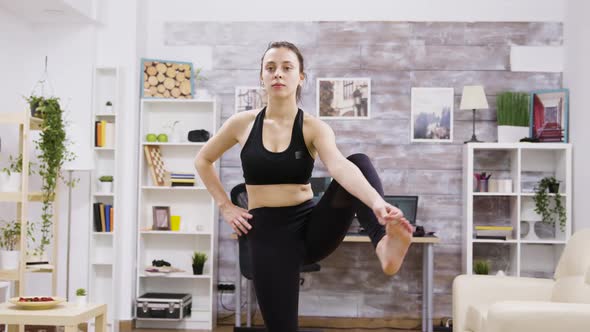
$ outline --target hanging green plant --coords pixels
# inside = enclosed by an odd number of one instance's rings
[[[66,137],[65,124],[63,118],[63,111],[59,103],[59,98],[50,98],[36,97],[38,102],[36,110],[41,116],[43,120],[41,127],[42,128],[39,139],[35,141],[39,154],[38,159],[40,163],[39,168],[39,173],[42,179],[42,202],[41,225],[40,229],[41,237],[38,246],[34,252],[40,255],[50,243],[52,236],[51,230],[53,213],[53,200],[59,178],[68,186],[75,186],[76,180],[69,182],[64,178],[60,171],[64,163],[71,161],[75,158],[75,154],[69,151]]]
[[[561,196],[559,193],[559,182],[555,177],[551,176],[552,177],[546,177],[540,180],[535,188],[535,194],[534,198],[535,206],[535,212],[539,214],[542,218],[542,222],[555,226],[556,219],[559,219],[560,230],[563,232],[565,229],[567,218],[565,209],[562,204],[561,200]],[[549,197],[548,193],[554,194]],[[550,201],[550,197],[554,198]]]

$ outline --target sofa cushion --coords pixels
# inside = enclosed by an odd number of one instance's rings
[[[465,329],[471,331],[475,332],[479,332],[483,331],[483,327],[487,318],[488,311],[489,305],[485,304],[478,304],[474,305],[469,305],[467,309],[465,324]]]
[[[590,229],[582,229],[584,230],[577,231],[569,240],[561,256],[554,275],[554,279],[559,279],[563,277],[574,276],[584,276],[587,270],[590,266],[590,255],[586,254],[590,252]]]
[[[562,277],[557,280],[554,285],[552,294],[551,301],[555,302],[576,303],[583,303],[590,304],[590,284],[585,282],[585,275],[578,276]]]

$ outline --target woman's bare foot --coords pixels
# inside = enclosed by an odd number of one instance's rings
[[[382,270],[388,275],[394,275],[400,268],[412,239],[412,227],[406,219],[402,218],[401,220],[387,223],[386,226],[386,234],[378,243],[376,249],[376,253],[381,263]]]

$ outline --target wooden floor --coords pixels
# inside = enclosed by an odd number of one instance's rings
[[[351,332],[390,332],[394,331],[399,332],[414,332],[419,330],[402,330],[387,328],[389,329],[359,329],[355,328],[347,329],[343,328],[333,329],[326,328],[322,328],[318,330],[320,330],[323,332],[344,332],[342,331]],[[217,328],[212,331],[217,332],[233,332],[233,327],[229,326],[224,326],[220,327],[218,326]]]

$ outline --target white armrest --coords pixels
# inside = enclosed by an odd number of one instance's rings
[[[453,323],[456,328],[455,331],[464,331],[467,310],[469,305],[491,304],[500,301],[549,301],[551,297],[554,281],[549,279],[506,277],[480,275],[460,275],[454,279],[453,286],[452,304],[453,308]]]
[[[590,328],[590,304],[565,303],[551,302],[520,302],[513,301],[509,302],[499,302],[490,306],[485,327],[485,332],[520,332],[524,331],[545,332],[565,331],[570,332],[587,332]]]

